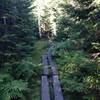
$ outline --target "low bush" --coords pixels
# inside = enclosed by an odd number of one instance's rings
[[[99,96],[100,90],[100,70],[99,66],[95,63],[95,61],[89,58],[90,57],[86,55],[86,54],[81,51],[76,51],[78,52],[73,51],[67,52],[63,52],[63,53],[59,51],[60,52],[56,52],[56,54],[59,54],[59,57],[56,56],[56,61],[59,66],[59,72],[62,86],[64,95],[66,96],[64,97],[70,100],[77,100],[79,98],[80,98],[79,100],[99,100],[97,99],[100,95]]]

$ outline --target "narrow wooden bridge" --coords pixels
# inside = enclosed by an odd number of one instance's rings
[[[43,71],[41,85],[41,100],[64,100],[63,97],[61,88],[60,83],[58,76],[58,72],[56,66],[57,65],[53,62],[52,57],[50,53],[51,52],[46,52],[48,53],[44,54],[42,58],[43,62]]]

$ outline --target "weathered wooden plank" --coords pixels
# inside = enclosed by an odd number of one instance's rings
[[[53,61],[51,56],[49,55],[48,54],[48,58],[51,69],[53,75],[57,75],[58,73],[56,66],[56,65]]]
[[[52,82],[53,80],[52,85],[53,83],[54,98],[53,100],[65,100],[63,98],[62,91],[60,86],[60,82],[58,78],[58,72],[56,66],[57,65],[53,62],[51,54],[47,54],[49,55],[44,55],[43,58],[43,72],[44,76],[42,76],[42,85],[41,94],[42,100],[50,100],[50,95],[49,91],[50,93],[49,88],[49,84],[47,76],[49,75],[49,65],[50,65],[52,73]]]
[[[48,56],[49,65],[52,61],[52,58],[50,54],[48,54],[47,58]]]
[[[42,76],[42,83],[41,96],[41,100],[50,100],[49,85],[49,83],[47,77],[48,76]]]
[[[48,66],[44,66],[43,69],[43,75],[49,75],[49,73]]]
[[[43,58],[43,73],[44,75],[48,75],[49,73],[48,66],[49,68],[48,64],[47,55],[43,55],[42,60]]]
[[[51,70],[53,75],[58,75],[57,67],[55,63],[52,61],[50,65],[51,65]]]
[[[63,98],[62,91],[60,86],[60,82],[58,78],[58,75],[54,75],[56,76],[53,76],[53,81],[54,93],[54,100],[65,100]]]
[[[46,65],[48,65],[47,55],[43,55],[42,58],[44,67]]]

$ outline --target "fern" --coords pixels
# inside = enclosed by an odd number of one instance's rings
[[[27,81],[33,76],[33,77],[37,77],[39,74],[39,69],[38,68],[33,62],[26,59],[23,59],[25,60],[21,60],[23,61],[21,62],[17,65],[15,70],[16,74],[15,77],[16,75],[17,79],[23,79]],[[28,57],[28,59],[29,59],[29,58]]]
[[[12,78],[10,74],[5,73],[1,73],[0,76],[0,84],[7,82],[12,80]]]
[[[95,98],[96,97],[96,93],[95,92],[91,93],[93,92],[91,91],[99,91],[100,84],[99,77],[98,78],[100,70],[98,66],[95,62],[96,61],[91,60],[86,54],[80,51],[75,51],[77,52],[72,51],[70,52],[66,52],[64,56],[60,51],[61,55],[60,58],[59,58],[56,60],[60,67],[59,68],[60,75],[64,93],[67,94],[68,92],[74,94],[72,93],[76,93],[81,94],[81,93],[87,95],[91,95],[93,94]],[[82,95],[80,96],[83,97]]]
[[[0,97],[1,99],[0,100],[10,100],[14,98],[19,98],[23,100],[25,100],[24,92],[27,91],[28,91],[28,86],[27,82],[25,82],[21,80],[13,80],[15,81],[8,82],[4,84],[1,84],[0,89]]]

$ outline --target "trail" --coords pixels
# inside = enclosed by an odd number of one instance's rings
[[[49,47],[48,52],[47,52],[42,56],[43,66],[42,78],[41,85],[41,100],[64,100],[63,97],[62,91],[59,78],[58,75],[57,67],[52,58],[50,47],[52,47],[52,45],[49,45]]]

